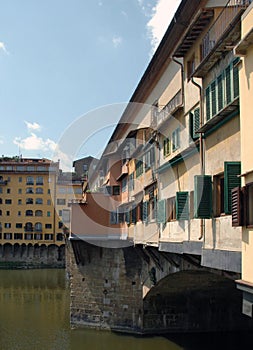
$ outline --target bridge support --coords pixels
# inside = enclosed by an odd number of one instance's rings
[[[246,329],[252,329],[252,320],[241,314],[241,296],[233,280],[224,277],[221,272],[216,274],[209,270],[200,266],[200,257],[192,257],[160,252],[156,248],[132,246],[125,248],[107,248],[93,245],[83,241],[74,240],[69,243],[67,251],[69,260],[67,264],[70,276],[71,296],[71,327],[85,327],[135,333],[153,333],[218,331]]]

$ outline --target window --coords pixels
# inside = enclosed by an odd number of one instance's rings
[[[10,211],[6,211],[6,216],[10,216]]]
[[[51,193],[49,188],[47,192],[49,195]]]
[[[167,199],[167,219],[168,221],[172,221],[176,220],[176,205],[175,200],[176,202],[176,197],[174,196]]]
[[[31,198],[27,198],[26,200],[26,204],[33,204],[33,199]]]
[[[51,205],[51,200],[47,200],[47,205]]]
[[[42,234],[38,233],[35,233],[34,237],[36,241],[37,240],[42,240]]]
[[[52,228],[52,224],[45,224],[45,228],[47,229],[51,229]]]
[[[62,210],[59,210],[59,211],[58,215],[61,216],[62,216]]]
[[[61,221],[58,222],[58,227],[59,229],[63,227],[63,222]]]
[[[0,216],[2,216],[2,210],[0,210]]]
[[[143,173],[143,161],[141,160],[137,160],[136,163],[136,177],[138,177],[142,175]]]
[[[34,185],[34,178],[32,176],[28,176],[26,180],[26,184],[29,185]]]
[[[22,240],[23,238],[23,237],[22,233],[14,233],[14,239],[17,240]]]
[[[47,217],[50,217],[51,216],[51,212],[49,211],[47,211]]]
[[[21,216],[21,211],[18,211],[18,216]]]
[[[33,224],[31,222],[27,222],[25,225],[25,232],[32,232],[33,230]]]
[[[191,77],[191,76],[193,73],[195,69],[195,55],[193,55],[187,63],[187,77],[189,81]]]
[[[128,187],[129,191],[133,191],[134,189],[134,173],[131,173],[129,176],[129,180],[128,184],[129,188]]]
[[[171,151],[171,142],[169,137],[167,138],[165,138],[163,142],[163,154],[165,158],[167,156],[170,155]]]
[[[237,98],[239,97],[239,73],[238,66],[239,58],[237,58],[223,71],[221,73],[205,90],[205,97],[206,117],[206,121],[218,114],[219,112],[231,103]]]
[[[18,194],[22,194],[22,189],[18,189]]]
[[[33,210],[26,210],[25,215],[28,216],[33,216]]]
[[[225,213],[224,208],[224,173],[222,173],[222,174],[214,176],[213,180],[214,186],[214,201],[215,205],[214,212],[215,216],[219,216]]]
[[[45,240],[53,240],[53,235],[51,234],[45,234]]]
[[[194,217],[197,218],[205,219],[213,217],[212,216],[212,179],[210,175],[197,175],[195,176],[194,177]]]
[[[7,194],[10,194],[11,193],[11,189],[9,188],[7,188]]]
[[[66,200],[61,198],[58,198],[57,201],[57,205],[66,205]]]
[[[127,190],[127,177],[124,177],[122,181],[122,192],[126,192]]]
[[[22,228],[22,223],[16,223],[16,228]]]
[[[157,223],[164,223],[162,224],[166,223],[166,200],[164,199],[157,201]]]
[[[197,132],[200,126],[200,109],[198,108],[197,107],[194,111],[189,113],[189,130],[190,142],[199,138],[199,134]]]
[[[112,194],[115,195],[119,195],[120,193],[120,186],[116,185],[117,186],[112,186]]]
[[[43,185],[43,177],[42,176],[38,176],[36,179],[36,185]]]
[[[41,198],[36,198],[35,203],[36,204],[43,204],[43,199]]]
[[[20,184],[22,181],[22,177],[19,177],[19,180],[18,180]]]
[[[36,210],[35,212],[35,216],[40,217],[44,216],[43,215],[43,214],[42,210]]]
[[[35,171],[35,167],[33,166],[27,166],[27,171]]]
[[[180,128],[175,129],[172,133],[172,150],[175,151],[180,147]]]
[[[153,165],[155,160],[154,159],[154,148],[152,147],[145,155],[145,171],[149,170]]]
[[[13,239],[12,238],[12,233],[4,233],[4,239],[9,240]]]
[[[35,231],[38,232],[42,232],[42,223],[38,222],[36,223],[35,224]]]
[[[29,233],[25,233],[25,240],[32,240],[33,238],[33,234]]]
[[[11,223],[5,223],[4,226],[6,228],[11,228]]]
[[[10,199],[6,199],[5,202],[5,204],[12,204],[12,200]]]
[[[43,188],[39,187],[37,188],[36,189],[36,194],[43,194]]]
[[[246,226],[248,227],[252,227],[253,225],[253,183],[251,183],[246,185]]]
[[[22,199],[18,199],[18,205],[21,205],[22,203]]]
[[[0,187],[0,193],[3,193],[2,187]]]
[[[28,187],[27,189],[26,187],[26,193],[31,194],[35,193],[34,192],[33,188],[32,187]]]

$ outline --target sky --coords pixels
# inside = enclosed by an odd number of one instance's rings
[[[0,0],[0,114],[1,118],[0,137],[0,151],[3,156],[42,157],[53,159],[56,153],[61,162],[62,169],[68,160],[63,151],[58,149],[62,139],[68,139],[68,145],[75,139],[75,135],[68,132],[74,124],[80,135],[85,135],[84,140],[78,144],[70,156],[76,159],[91,155],[98,158],[120,117],[125,105],[129,101],[172,18],[181,0],[21,0]],[[102,109],[105,113],[99,113],[99,122],[95,120],[93,111]],[[113,113],[107,107],[117,105]]]

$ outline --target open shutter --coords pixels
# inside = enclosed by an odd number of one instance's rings
[[[232,193],[231,200],[232,223],[232,226],[235,227],[242,226],[243,220],[242,201],[242,194],[241,189],[240,187],[236,187],[230,192]]]
[[[238,66],[239,58],[238,58],[234,60],[233,65],[233,92],[234,96],[233,97],[235,98],[239,96],[239,70]]]
[[[144,201],[142,207],[142,214],[143,222],[147,223],[148,221],[148,202],[146,201]]]
[[[199,136],[199,134],[195,132],[199,129],[200,125],[200,109],[198,108],[197,107],[194,111],[193,129],[193,139],[197,139]]]
[[[177,192],[176,195],[176,219],[179,220],[188,220],[189,218],[189,197],[188,192]]]
[[[210,100],[210,86],[208,86],[205,93],[206,114],[206,121],[208,121],[210,119],[211,115]]]
[[[137,218],[136,220],[137,209],[135,205],[132,207],[131,213],[132,211],[132,223],[136,224]]]
[[[237,176],[241,174],[241,163],[239,162],[225,162],[224,165],[224,208],[225,214],[231,214],[231,204],[232,200],[231,197],[231,193],[232,189],[236,187],[241,186],[241,181],[240,177]]]
[[[194,178],[194,217],[203,219],[212,217],[212,179],[210,175],[196,175]]]
[[[166,221],[166,199],[164,199],[157,202],[157,223],[162,223],[163,225]]]
[[[127,208],[125,212],[125,222],[128,224],[130,224],[130,212],[128,208]]]

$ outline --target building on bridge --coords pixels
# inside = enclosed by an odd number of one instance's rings
[[[239,225],[232,225],[232,189],[241,186],[242,170],[246,172],[245,178],[248,198],[252,197],[251,187],[252,154],[247,155],[251,127],[245,115],[245,138],[241,137],[240,123],[240,102],[248,100],[249,91],[245,83],[252,69],[252,63],[247,70],[241,68],[242,62],[238,54],[244,50],[245,41],[250,45],[250,40],[241,40],[241,17],[252,9],[251,1],[226,0],[222,1],[208,0],[198,1],[182,0],[180,5],[159,46],[130,100],[103,153],[94,173],[89,179],[89,189],[82,202],[76,202],[72,204],[71,237],[73,250],[72,263],[72,323],[81,325],[143,332],[147,331],[190,330],[211,330],[212,326],[193,317],[190,322],[190,308],[173,313],[178,306],[169,305],[169,297],[162,300],[161,290],[156,292],[156,284],[161,287],[162,283],[172,299],[177,291],[172,289],[173,278],[168,286],[164,282],[169,275],[184,272],[185,285],[175,278],[175,282],[187,289],[187,275],[184,268],[209,276],[206,281],[193,279],[190,271],[188,285],[202,283],[210,286],[210,274],[225,276],[234,283],[216,299],[217,294],[205,294],[202,290],[199,313],[212,313],[206,304],[213,300],[215,307],[216,330],[236,328],[247,322],[240,313],[240,295],[236,291],[234,280],[240,278],[241,268],[242,234],[250,236],[249,230]],[[249,239],[243,243],[243,247],[249,249],[243,255],[244,272],[245,280],[252,282],[252,268],[249,268],[252,250]],[[227,317],[232,308],[237,314],[235,324],[230,328]],[[117,256],[113,251],[111,261],[106,250],[116,246],[124,251]],[[88,277],[95,279],[96,266],[102,277],[97,284]],[[245,62],[251,62],[251,51],[246,50]],[[81,296],[79,280],[84,283],[85,296]],[[248,114],[251,105],[244,102],[245,106],[241,111]],[[223,301],[227,292],[231,297],[231,304]],[[93,311],[87,312],[87,303],[95,306]],[[117,292],[121,299],[115,296],[119,282],[123,285]],[[245,24],[244,35],[252,34]],[[99,288],[103,288],[104,295],[99,297]],[[182,299],[188,306],[189,300],[184,295]],[[227,320],[221,326],[219,319]],[[251,198],[248,205],[251,211]],[[126,296],[131,293],[131,300]],[[121,278],[125,272],[126,279]],[[92,288],[95,284],[94,294]]]

